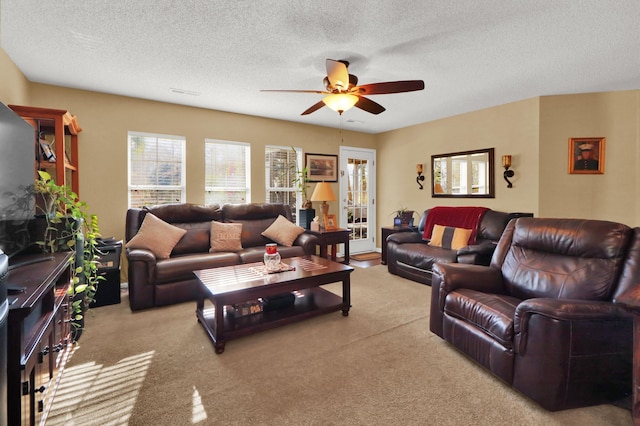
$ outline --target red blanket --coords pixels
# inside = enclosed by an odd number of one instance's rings
[[[423,239],[430,239],[434,225],[446,226],[473,230],[469,240],[469,244],[475,244],[478,227],[483,214],[490,209],[483,207],[435,207],[430,209],[427,215],[423,236]]]

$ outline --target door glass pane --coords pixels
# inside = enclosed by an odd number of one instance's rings
[[[368,203],[368,196],[367,185],[369,169],[367,160],[349,158],[347,161],[348,185],[347,192],[347,228],[351,230],[350,239],[355,240],[366,239],[369,232],[367,218],[368,213],[367,209]]]

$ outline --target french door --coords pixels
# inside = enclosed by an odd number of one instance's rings
[[[376,151],[371,149],[348,147],[340,147],[340,227],[350,229],[350,253],[357,253],[375,251],[376,220],[375,213],[375,178],[376,174],[375,163]]]

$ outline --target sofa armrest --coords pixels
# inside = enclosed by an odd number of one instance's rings
[[[438,302],[440,310],[444,310],[445,299],[447,294],[459,288],[465,288],[483,292],[500,294],[504,293],[504,287],[502,274],[500,270],[495,268],[479,265],[452,263],[435,263],[433,269],[432,286],[436,284],[438,292]]]
[[[296,239],[293,244],[297,246],[302,246],[305,254],[308,255],[312,255],[316,254],[316,246],[318,243],[318,237],[312,234],[306,233],[301,233]]]
[[[487,255],[491,256],[495,250],[497,244],[491,241],[484,240],[479,244],[471,245],[461,248],[457,252],[458,256],[465,255],[481,255],[485,256]]]
[[[483,241],[482,243],[468,246],[462,248],[457,251],[457,259],[458,263],[482,265],[486,266],[490,265],[491,259],[496,248],[497,244],[491,241]]]
[[[545,298],[535,298],[522,301],[516,308],[514,319],[515,346],[519,354],[524,355],[526,351],[526,344],[530,323],[534,315],[540,315],[552,320],[553,323],[566,323],[584,321],[591,321],[596,324],[610,320],[631,319],[627,310],[621,305],[606,301],[568,300]],[[593,329],[594,334],[599,330]],[[552,334],[550,329],[548,334]]]
[[[392,242],[397,244],[414,243],[423,242],[422,235],[416,231],[412,231],[410,232],[399,232],[392,234],[387,237],[387,242]]]
[[[130,306],[131,310],[137,310],[152,307],[154,302],[153,281],[157,261],[155,256],[150,250],[144,249],[126,249],[126,253],[128,264],[128,283]]]

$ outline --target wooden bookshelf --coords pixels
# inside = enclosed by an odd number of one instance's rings
[[[79,194],[79,168],[78,145],[78,135],[82,130],[75,116],[65,110],[15,105],[8,105],[11,109],[34,127],[35,131],[34,142],[36,149],[35,169],[48,171],[58,185],[70,186],[75,193]],[[55,156],[55,160],[48,161],[41,156],[39,136],[44,135],[44,140],[52,145]]]

